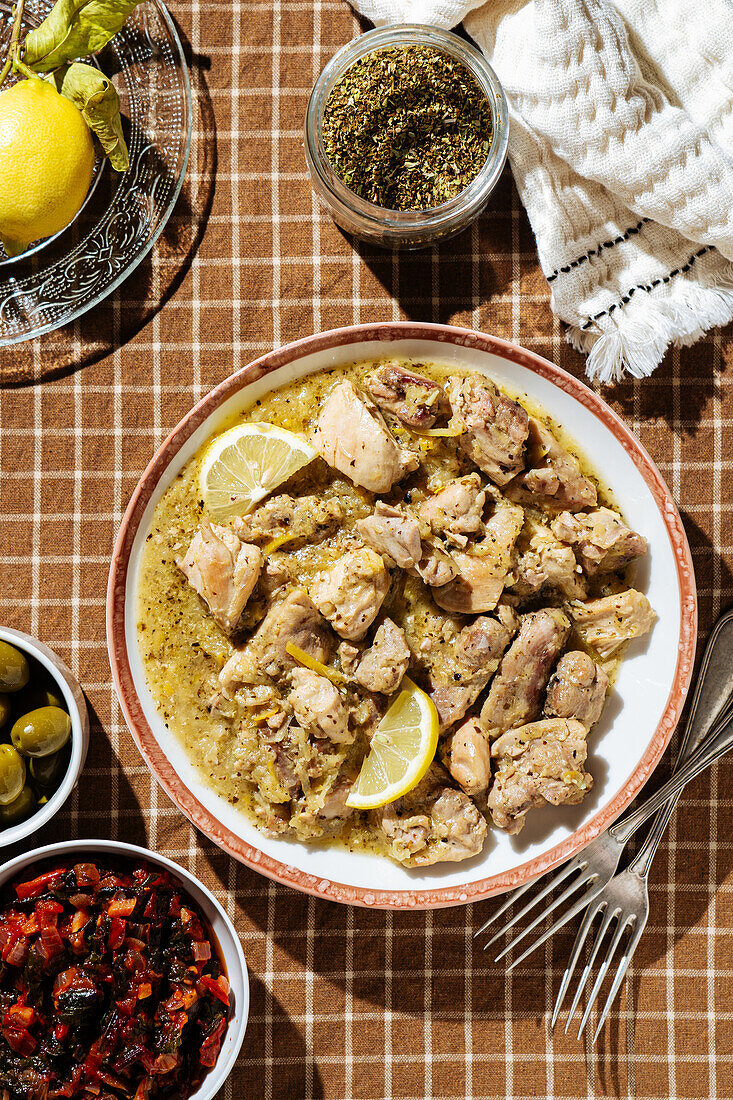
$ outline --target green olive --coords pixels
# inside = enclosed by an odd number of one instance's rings
[[[8,643],[0,640],[0,692],[15,692],[23,688],[28,682],[30,675],[29,664],[24,654]]]
[[[50,787],[55,784],[68,764],[68,754],[62,750],[43,757],[32,758],[30,762],[30,774],[33,780],[42,787]]]
[[[11,745],[0,745],[0,805],[6,806],[18,798],[25,784],[26,778],[26,768],[25,761]]]
[[[0,828],[12,826],[26,819],[34,812],[37,807],[36,798],[31,786],[25,785],[17,798],[7,805],[0,805]]]
[[[58,751],[68,742],[71,731],[71,718],[62,708],[47,706],[33,710],[19,718],[14,724],[11,730],[11,740],[16,749],[25,756],[44,757]]]
[[[7,694],[0,693],[0,727],[4,726],[11,714],[11,705],[10,700]]]

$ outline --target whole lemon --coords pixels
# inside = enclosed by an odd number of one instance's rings
[[[95,156],[91,132],[78,109],[49,83],[40,79],[26,79],[0,93],[0,239],[9,255],[18,255],[33,241],[53,235],[68,225],[81,207],[91,183]]]

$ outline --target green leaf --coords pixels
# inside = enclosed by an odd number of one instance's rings
[[[111,81],[95,67],[81,62],[75,62],[51,74],[58,91],[76,106],[99,141],[113,168],[118,171],[126,171],[129,166],[129,156],[122,130],[119,97]]]
[[[85,57],[102,49],[122,27],[140,0],[57,0],[53,8],[41,25],[30,32],[25,41],[23,61],[37,72],[49,72],[80,57]]]

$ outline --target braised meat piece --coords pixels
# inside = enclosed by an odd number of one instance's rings
[[[601,508],[594,511],[574,515],[567,511],[560,514],[552,523],[552,529],[558,539],[574,547],[583,569],[589,576],[622,570],[629,562],[647,553],[647,543],[645,539],[625,525],[617,513],[607,508]]]
[[[483,528],[483,511],[486,501],[486,493],[481,489],[481,477],[475,473],[454,480],[438,493],[421,503],[418,512],[421,522],[429,524],[432,531],[460,548],[465,548],[469,536],[479,534]]]
[[[502,656],[518,627],[519,619],[509,607],[500,607],[497,618],[481,615],[459,632],[452,647],[446,645],[439,647],[440,661],[436,660],[429,672],[429,693],[438,711],[441,728],[445,729],[459,721],[478,697],[498,668]]]
[[[446,419],[450,413],[450,405],[440,385],[432,380],[407,370],[397,363],[387,363],[377,368],[369,377],[366,384],[375,403],[383,410],[392,414],[409,427],[424,429],[432,428],[437,419]]]
[[[294,558],[280,552],[274,551],[267,558],[260,579],[260,590],[270,602],[280,593],[282,589],[297,583],[297,569]]]
[[[482,794],[488,789],[491,775],[489,740],[478,719],[474,717],[467,717],[449,737],[447,745],[447,761],[449,772],[453,778],[466,793],[471,796]]]
[[[530,418],[528,446],[528,469],[507,492],[510,498],[558,510],[591,508],[597,504],[597,491],[595,485],[581,473],[578,460],[565,449],[546,426],[534,418]]]
[[[353,680],[361,659],[366,647],[366,643],[355,644],[351,642],[343,641],[338,644],[337,653],[343,676],[348,680]]]
[[[346,767],[340,772],[334,774],[332,770],[323,780],[306,782],[304,791],[292,808],[290,823],[296,827],[300,836],[307,839],[313,839],[337,835],[343,823],[355,812],[345,804],[354,782],[354,775],[350,767]],[[333,758],[337,761],[342,758],[338,755]]]
[[[520,617],[510,605],[502,604],[496,609],[495,617],[482,616],[478,617],[461,631],[457,641],[456,652],[459,660],[473,669],[481,669],[497,657],[499,651],[503,652],[520,627]]]
[[[493,545],[494,549],[493,554],[495,558],[503,564],[511,562],[511,554],[524,522],[524,514],[523,509],[503,496],[496,490],[492,489],[486,496],[491,496],[493,507],[491,516],[485,524],[485,532],[483,544],[483,553],[489,553],[488,546]]]
[[[452,555],[448,553],[438,539],[432,540],[423,540],[422,547],[423,552],[420,560],[415,567],[414,573],[422,579],[424,583],[433,589],[442,588],[447,585],[458,575],[459,569],[457,563]]]
[[[544,715],[550,718],[573,718],[580,722],[589,730],[600,717],[609,683],[607,674],[584,651],[570,651],[562,656],[548,684]]]
[[[583,602],[573,601],[568,606],[568,611],[576,631],[584,643],[594,649],[603,660],[612,657],[626,641],[647,634],[651,629],[657,618],[646,596],[633,588],[619,593]]]
[[[335,743],[351,743],[354,738],[349,732],[349,714],[347,706],[336,688],[330,680],[305,667],[295,667],[291,674],[292,689],[288,698],[296,719],[301,727],[319,737],[326,737]]]
[[[422,548],[420,527],[415,517],[398,508],[380,501],[376,501],[373,515],[358,520],[355,525],[356,530],[365,543],[380,554],[385,555],[399,567],[405,569],[413,569],[422,558]]]
[[[461,720],[488,682],[489,677],[482,681],[482,677],[477,675],[472,682],[456,683],[442,683],[431,677],[428,692],[438,712],[441,729],[447,729]]]
[[[586,729],[580,722],[559,718],[541,720],[506,732],[493,743],[491,755],[498,762],[488,801],[494,824],[513,835],[520,832],[529,809],[545,805],[578,804],[592,787],[592,777],[584,768],[587,754]]]
[[[202,521],[186,553],[177,563],[191,585],[208,606],[215,621],[228,635],[234,631],[259,577],[262,564],[262,556],[259,548],[241,540],[230,528]]]
[[[478,475],[471,475],[454,482],[439,494],[420,505],[419,518],[399,507],[377,502],[373,515],[357,521],[356,529],[367,544],[413,575],[418,576],[432,588],[441,589],[441,594],[436,594],[436,601],[447,610],[471,611],[492,610],[503,590],[497,579],[497,561],[493,551],[498,542],[495,535],[487,544],[492,553],[477,563],[468,555],[463,555],[463,569],[457,557],[449,553],[437,537],[420,537],[431,529],[435,535],[443,533],[456,545],[467,545],[466,533],[477,532],[483,525],[481,514],[485,499]],[[442,588],[455,580],[455,590]]]
[[[523,509],[497,494],[493,516],[486,522],[484,538],[475,544],[471,552],[454,551],[452,557],[458,570],[458,576],[446,585],[432,592],[436,603],[446,611],[474,614],[493,610],[497,605],[503,591],[511,565],[513,548],[524,523]]]
[[[355,484],[375,493],[385,493],[407,473],[416,469],[419,464],[417,456],[409,449],[401,447],[391,434],[378,408],[349,381],[342,381],[335,386],[321,408],[314,434],[314,445],[326,462],[350,479]]]
[[[570,599],[584,599],[587,593],[585,581],[572,548],[559,540],[550,528],[534,519],[528,517],[517,545],[517,560],[513,570],[513,582],[508,586],[512,592],[521,597],[533,596],[548,588],[553,589]]]
[[[511,480],[525,466],[524,454],[529,422],[528,414],[521,405],[500,393],[490,380],[473,375],[465,378],[453,377],[449,379],[447,389],[453,415],[452,421],[462,432],[460,443],[473,462],[490,477],[495,484],[502,486]]]
[[[456,550],[452,556],[459,575],[442,586],[434,588],[433,596],[438,606],[449,612],[468,614],[476,614],[491,611],[495,608],[503,592],[506,573],[497,568],[497,564],[489,556],[485,557]]]
[[[348,642],[342,643],[339,648],[342,669],[347,676],[369,691],[389,695],[397,690],[408,667],[411,655],[403,630],[390,619],[386,617],[376,630],[371,646],[362,651]]]
[[[353,809],[345,805],[354,782],[354,775],[341,774],[326,795],[318,815],[322,820],[333,821],[337,819],[345,820],[353,814]]]
[[[412,575],[421,577],[428,586],[446,585],[457,573],[457,568],[451,557],[437,539],[421,539],[420,525],[415,517],[401,508],[378,501],[373,514],[356,522],[355,528],[366,544]]]
[[[458,862],[476,855],[482,850],[487,830],[486,821],[470,798],[464,792],[445,787],[432,805],[431,810],[433,845],[429,839],[425,861],[418,856],[415,861],[416,864],[430,864],[440,861]]]
[[[502,660],[481,712],[482,723],[493,738],[504,731],[531,721],[539,715],[542,696],[552,669],[563,648],[570,629],[569,619],[560,609],[548,608],[522,616],[519,633]]]
[[[374,819],[386,837],[392,858],[406,866],[426,866],[439,862],[464,860],[478,854],[482,849],[487,829],[486,822],[475,805],[465,793],[450,787],[446,773],[434,763],[425,777],[416,788],[403,797],[374,812]]]
[[[286,670],[294,666],[295,662],[285,648],[290,641],[319,662],[326,663],[331,653],[332,637],[327,625],[305,591],[296,587],[272,607],[249,642],[233,653],[222,669],[219,678],[225,692],[230,693],[239,685],[262,683],[263,677],[276,679]]]
[[[278,494],[248,515],[233,519],[232,528],[241,538],[251,542],[269,542],[275,539],[287,537],[289,549],[294,549],[297,542],[318,542],[334,532],[343,519],[343,510],[338,501],[311,495],[295,498],[287,494]]]
[[[389,588],[389,577],[382,558],[372,550],[366,547],[347,552],[330,568],[317,575],[311,586],[310,595],[321,613],[330,621],[334,629],[341,637],[351,641],[358,641],[364,637],[369,627],[376,617]]]

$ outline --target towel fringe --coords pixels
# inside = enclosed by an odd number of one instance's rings
[[[632,301],[614,310],[612,330],[599,335],[572,324],[567,331],[567,340],[578,351],[588,354],[586,373],[591,380],[605,384],[620,381],[626,371],[635,378],[648,377],[659,364],[669,346],[687,346],[693,343],[712,327],[726,324],[733,319],[733,263],[704,286],[680,280],[666,289],[665,298],[646,296],[643,301]]]

